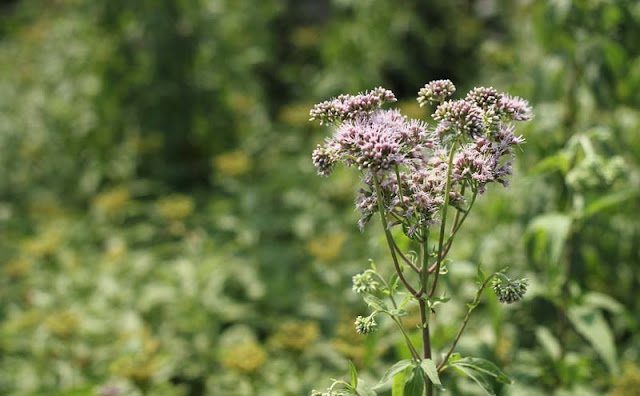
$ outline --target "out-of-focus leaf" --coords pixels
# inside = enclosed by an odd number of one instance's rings
[[[464,366],[452,365],[452,366],[456,371],[464,376],[468,377],[478,384],[485,392],[488,396],[496,396],[492,385],[485,377],[473,370],[469,368]]]
[[[568,215],[560,213],[548,213],[535,218],[530,222],[526,232],[526,238],[535,244],[535,251],[533,253],[540,258],[546,258],[548,261],[548,265],[557,265],[563,252],[564,246],[568,237],[572,221]]]
[[[404,387],[406,376],[406,370],[403,370],[394,376],[392,386],[392,396],[404,396]]]
[[[387,311],[388,307],[386,303],[382,300],[372,295],[368,294],[363,298],[366,303],[370,306],[376,310],[383,311]]]
[[[360,395],[363,396],[376,396],[377,394],[367,383],[367,382],[361,379],[358,382],[357,390]]]
[[[467,357],[457,360],[451,364],[458,367],[462,366],[476,371],[482,374],[488,375],[494,377],[499,382],[506,384],[511,384],[513,381],[493,363],[485,359],[474,357]]]
[[[564,152],[560,152],[547,157],[546,157],[537,163],[530,171],[534,174],[539,174],[553,172],[558,171],[565,175],[570,169],[571,163],[570,165],[571,160],[570,156]]]
[[[560,359],[562,351],[560,344],[555,336],[545,327],[538,327],[536,330],[536,337],[538,341],[553,360],[556,361]]]
[[[599,310],[588,306],[574,306],[569,308],[568,313],[568,317],[571,322],[579,333],[588,341],[603,360],[611,372],[618,373],[617,354],[613,336],[610,327]]]
[[[350,383],[352,387],[357,388],[358,386],[358,381],[357,372],[355,367],[351,361],[349,361],[350,382]]]
[[[625,309],[623,305],[612,297],[603,293],[595,292],[589,292],[584,295],[583,300],[584,305],[593,307],[597,308],[601,308],[617,314],[623,313]]]
[[[634,188],[635,189],[628,189],[626,190],[608,194],[601,197],[590,203],[585,209],[584,213],[584,217],[587,218],[597,214],[612,207],[615,207],[623,202],[638,196],[640,195],[640,191]]]

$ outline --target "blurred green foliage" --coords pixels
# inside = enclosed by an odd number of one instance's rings
[[[530,99],[536,118],[524,131],[527,143],[511,188],[491,190],[483,197],[455,249],[447,283],[452,295],[472,298],[476,264],[494,270],[507,266],[532,278],[532,292],[522,305],[504,310],[488,294],[458,350],[489,358],[517,380],[515,385],[499,388],[503,395],[635,395],[640,381],[639,249],[640,67],[640,8],[635,1],[388,1],[180,0],[20,1],[0,5],[0,342],[0,393],[10,395],[299,395],[346,371],[351,359],[365,378],[378,378],[390,363],[409,354],[385,329],[369,338],[355,334],[352,319],[365,309],[350,292],[350,278],[373,258],[383,270],[388,263],[378,234],[357,232],[353,201],[357,178],[340,171],[330,183],[315,176],[309,153],[328,131],[307,123],[310,106],[333,95],[384,86],[395,91],[406,114],[425,117],[413,99],[423,83],[436,78],[451,78],[462,91],[475,85],[492,85]],[[454,334],[463,311],[436,315],[434,349]],[[451,395],[477,395],[472,384],[447,378]]]

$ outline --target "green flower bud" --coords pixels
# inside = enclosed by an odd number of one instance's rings
[[[373,316],[363,317],[359,315],[356,319],[355,324],[356,332],[360,334],[369,334],[374,332],[377,330],[378,326]]]
[[[503,278],[495,278],[493,281],[492,287],[499,301],[502,303],[510,304],[518,301],[522,299],[527,291],[528,279],[524,278],[517,280],[512,280],[506,277]]]
[[[377,291],[380,284],[373,278],[373,274],[370,272],[364,272],[364,273],[353,276],[352,279],[353,284],[352,289],[355,293],[359,294],[368,293],[373,293]]]

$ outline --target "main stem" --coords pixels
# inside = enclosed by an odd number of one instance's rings
[[[426,311],[427,307],[426,306],[425,300],[421,298],[419,301],[419,305],[421,318],[422,335],[423,345],[423,355],[425,359],[431,359],[431,350],[430,333],[428,321],[428,317]],[[425,388],[426,396],[433,396],[433,385],[429,378],[425,378],[424,385],[425,383]],[[426,270],[426,268],[422,270]]]

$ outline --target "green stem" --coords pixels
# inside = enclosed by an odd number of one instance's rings
[[[381,191],[379,182],[377,177],[374,173],[373,177],[377,196],[377,200],[380,216],[387,241],[394,265],[394,266],[399,278],[402,282],[405,287],[411,294],[415,296],[417,292],[408,282],[405,278],[400,267],[396,254],[394,247],[394,243],[393,238],[387,226],[387,222],[384,210]]]
[[[394,315],[389,315],[392,319],[398,326],[402,332],[405,337],[405,340],[410,351],[414,359],[420,360],[420,356],[407,334],[402,321],[402,318],[393,316]],[[392,303],[393,307],[397,310],[398,306],[396,301],[393,295],[393,290],[391,290],[389,286],[385,280],[377,272],[373,272],[383,284],[389,292],[389,297]]]
[[[397,244],[394,239],[392,239],[393,245],[397,252],[405,263],[414,270],[414,272],[418,273],[419,274],[421,270],[417,267],[415,265],[410,259],[406,257]]]
[[[477,195],[477,190],[474,190],[473,196],[471,201],[467,209],[458,223],[457,220],[453,222],[455,226],[452,233],[449,237],[446,242],[442,259],[446,258],[447,255],[452,245],[455,236],[463,224],[472,208],[476,199]],[[429,268],[429,272],[431,273],[435,271],[436,266],[435,264]]]
[[[420,297],[419,304],[421,322],[423,350],[423,355],[425,359],[431,359],[431,348],[430,331],[429,318],[427,314],[427,307],[424,299]],[[421,286],[420,295],[426,295],[429,274],[427,269],[428,265],[428,230],[423,227],[423,233],[425,236],[425,242],[420,245],[419,254],[419,259],[421,262],[420,272],[421,280]],[[433,385],[430,379],[425,376],[424,385],[425,383],[425,392],[427,396],[433,396]]]
[[[420,355],[416,349],[411,341],[409,336],[399,319],[392,315],[389,315],[399,328],[403,334],[403,335],[412,355],[413,358],[418,361],[421,361]]]
[[[441,221],[440,233],[439,238],[438,255],[435,270],[435,275],[429,295],[430,298],[435,293],[439,277],[440,267],[442,263],[443,257],[444,236],[445,234],[446,220],[450,197],[452,168],[453,159],[457,145],[457,138],[453,143],[449,154],[447,176],[445,188],[445,199],[443,207],[443,211]]]
[[[461,336],[465,329],[470,318],[471,313],[473,312],[479,303],[482,293],[489,283],[497,273],[493,273],[484,281],[480,288],[476,293],[475,297],[472,303],[467,306],[469,307],[462,324],[457,333],[452,344],[444,358],[437,368],[438,371],[442,371],[456,346]]]

